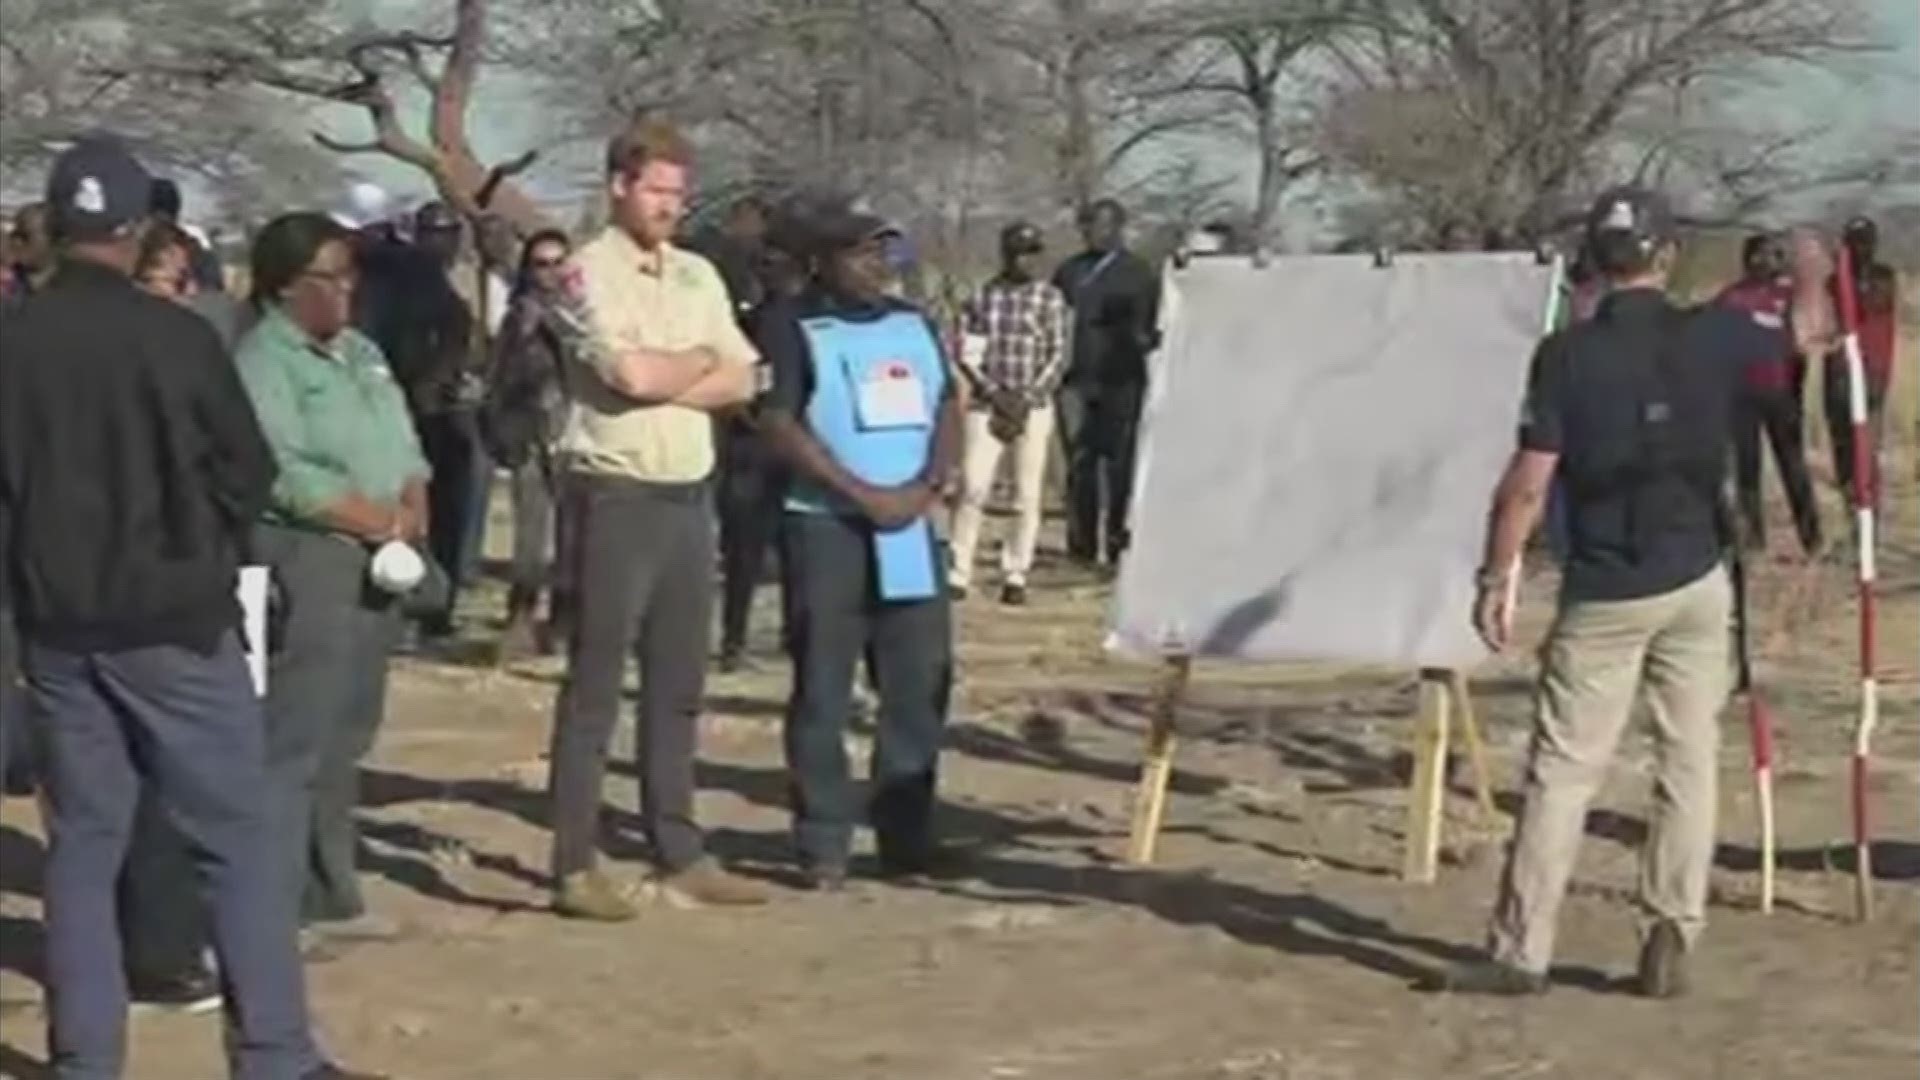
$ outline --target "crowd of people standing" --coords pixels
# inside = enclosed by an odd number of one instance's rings
[[[694,150],[670,123],[643,118],[608,141],[604,176],[612,223],[590,238],[543,230],[521,239],[511,275],[478,254],[487,222],[429,202],[402,229],[376,200],[277,216],[252,237],[245,303],[229,294],[210,246],[179,222],[181,196],[110,136],[84,139],[55,162],[43,201],[15,217],[0,333],[0,535],[28,702],[0,704],[0,747],[14,788],[38,788],[51,847],[46,891],[51,1052],[62,1080],[119,1076],[128,1000],[194,1010],[224,1004],[236,1077],[311,1080],[361,1076],[324,1062],[311,1037],[300,964],[402,932],[361,897],[356,864],[359,767],[383,726],[390,660],[410,634],[429,644],[458,631],[461,591],[474,585],[495,471],[507,471],[513,534],[502,658],[565,655],[550,744],[551,906],[559,916],[605,923],[634,918],[640,898],[599,866],[601,792],[628,659],[640,667],[636,762],[658,896],[686,906],[765,904],[773,892],[711,858],[693,808],[706,672],[747,665],[751,605],[771,548],[781,577],[781,643],[793,666],[784,726],[796,860],[807,887],[835,892],[855,870],[854,829],[871,823],[881,877],[961,873],[966,859],[937,829],[939,758],[954,676],[951,603],[971,596],[995,475],[1011,454],[1016,521],[1002,548],[1000,602],[1027,603],[1054,440],[1065,459],[1069,558],[1107,572],[1126,554],[1136,432],[1159,334],[1159,271],[1127,249],[1125,208],[1102,199],[1080,215],[1086,247],[1046,274],[1043,230],[1015,221],[999,235],[999,266],[949,326],[902,294],[902,229],[848,197],[741,198],[714,233],[684,242]],[[1745,372],[1739,407],[1708,455],[1735,443],[1747,535],[1759,537],[1758,438],[1771,439],[1804,544],[1817,549],[1821,531],[1799,447],[1804,335],[1714,336],[1707,322],[1700,345]],[[1539,987],[1579,804],[1541,776],[1530,846],[1496,927],[1496,965],[1463,972],[1455,988],[1525,993]],[[1861,275],[1869,396],[1877,416],[1891,366],[1893,282],[1864,220],[1844,234]],[[1702,641],[1726,598],[1688,551],[1675,574],[1583,578],[1593,601],[1688,589],[1672,606]],[[1796,303],[1778,240],[1757,236],[1720,307],[1784,329]],[[1619,325],[1652,324],[1668,232],[1641,228],[1608,273],[1648,295],[1609,303]],[[1669,851],[1660,903],[1680,949],[1698,930],[1697,851]],[[240,565],[268,566],[274,583],[267,641],[242,640],[233,583]],[[875,699],[876,738],[863,805],[845,744],[863,662]],[[1579,435],[1536,420],[1524,438],[1528,470],[1559,456],[1577,465]],[[1578,395],[1556,384],[1533,393],[1580,428]],[[1487,564],[1504,572],[1526,530],[1507,525]],[[1721,694],[1708,678],[1679,695],[1689,716]],[[248,646],[270,654],[264,697],[243,661]],[[1566,718],[1605,712],[1567,689]],[[1599,330],[1557,348],[1617,347]],[[1853,467],[1836,431],[1836,471]]]

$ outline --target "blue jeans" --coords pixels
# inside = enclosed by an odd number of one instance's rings
[[[49,845],[45,890],[52,1058],[59,1080],[118,1080],[125,1066],[127,993],[116,914],[115,883],[127,854],[139,797],[149,789],[189,846],[212,917],[213,944],[223,976],[229,1069],[239,1080],[298,1080],[320,1064],[311,1038],[293,903],[271,846],[262,709],[252,689],[237,636],[229,633],[211,655],[168,646],[79,654],[27,642],[24,667],[36,726],[44,733]]]

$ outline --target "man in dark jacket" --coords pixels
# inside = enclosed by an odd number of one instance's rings
[[[1080,219],[1087,250],[1063,262],[1052,279],[1074,311],[1072,354],[1058,397],[1058,422],[1067,463],[1068,547],[1070,556],[1082,564],[1095,565],[1103,553],[1110,564],[1117,563],[1127,546],[1136,431],[1147,382],[1146,358],[1158,345],[1159,279],[1152,266],[1124,248],[1126,212],[1116,200],[1100,200],[1089,206]]]
[[[320,1061],[309,1031],[292,896],[283,886],[268,832],[262,716],[242,652],[235,587],[244,536],[267,500],[275,465],[233,367],[208,324],[177,305],[141,293],[130,280],[148,210],[150,177],[118,140],[97,136],[81,140],[56,161],[48,186],[52,219],[64,258],[46,289],[0,323],[0,516],[32,710],[45,737],[45,789],[50,843],[45,888],[51,1050],[59,1076],[112,1078],[124,1071],[126,994],[115,922],[114,890],[143,788],[153,793],[193,850],[211,915],[229,1022],[229,1068],[236,1077],[338,1078],[348,1075]]]

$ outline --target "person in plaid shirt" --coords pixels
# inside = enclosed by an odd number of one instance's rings
[[[963,319],[961,365],[973,388],[965,429],[962,502],[954,522],[949,584],[956,599],[969,591],[987,500],[1004,449],[1014,450],[1017,523],[1012,542],[1004,546],[1004,603],[1023,605],[1040,529],[1043,482],[1054,425],[1053,397],[1065,369],[1070,319],[1064,294],[1037,272],[1044,245],[1039,229],[1026,222],[1009,225],[1001,234],[1002,269],[969,304]]]

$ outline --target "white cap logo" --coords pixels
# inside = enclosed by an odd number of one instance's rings
[[[1636,216],[1632,206],[1627,200],[1617,200],[1612,205],[1604,224],[1605,228],[1632,231],[1636,226]]]
[[[103,187],[98,179],[92,176],[86,176],[81,179],[73,199],[73,204],[76,209],[93,214],[101,214],[106,212],[107,208]]]

